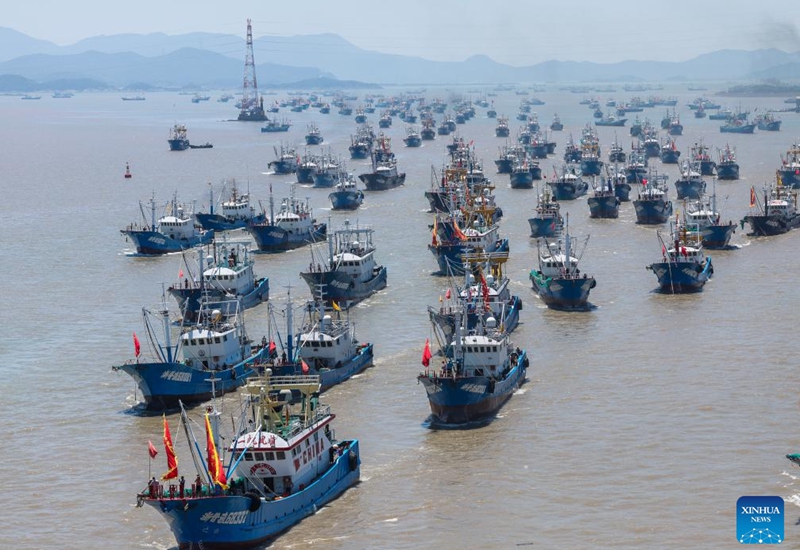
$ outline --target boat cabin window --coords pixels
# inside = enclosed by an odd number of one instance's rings
[[[255,452],[254,455],[254,459],[259,462],[264,460],[263,453],[261,452]]]
[[[274,453],[272,452],[265,452],[264,454],[265,460],[269,461],[273,461],[274,459]]]
[[[253,453],[249,452],[245,452],[244,455],[244,460],[250,462],[254,461],[253,460]]]
[[[222,342],[221,341],[220,336],[219,338],[218,336],[214,338],[214,342],[218,344]]]
[[[276,452],[276,456],[277,460],[284,460],[285,458],[285,452],[281,451]]]

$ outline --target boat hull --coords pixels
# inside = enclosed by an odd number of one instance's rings
[[[359,190],[355,191],[338,191],[330,193],[329,196],[333,210],[355,210],[359,208],[363,201],[364,195],[362,191]]]
[[[241,219],[231,219],[218,214],[202,213],[197,213],[195,216],[197,221],[204,230],[212,230],[220,232],[236,230],[245,228],[252,223],[263,223],[266,219],[265,214],[258,214],[249,220]]]
[[[792,168],[793,169],[780,169],[779,171],[781,178],[781,180],[784,186],[790,186],[795,189],[800,188],[800,170]]]
[[[799,226],[800,224],[800,216],[796,215],[790,218],[774,215],[746,215],[742,221],[743,224],[748,223],[751,228],[751,236],[773,236],[785,233]]]
[[[260,251],[265,252],[279,252],[297,248],[327,239],[327,226],[324,222],[320,224],[316,224],[308,231],[301,233],[292,233],[280,227],[267,224],[262,224],[250,225],[247,229],[253,237]]]
[[[379,173],[365,173],[359,175],[359,179],[365,184],[367,190],[376,191],[386,190],[398,187],[404,185],[406,174],[402,173],[391,175],[386,175]]]
[[[515,171],[510,174],[510,185],[512,189],[532,189],[534,180],[533,173],[528,170],[522,171]]]
[[[369,280],[363,281],[354,280],[349,274],[339,271],[311,272],[302,272],[301,276],[310,288],[312,295],[319,297],[319,288],[322,288],[321,299],[328,303],[334,302],[343,307],[364,299],[387,286],[387,270],[385,266],[375,267],[373,275]]]
[[[675,183],[677,194],[677,200],[692,199],[696,200],[701,198],[705,192],[706,185],[703,180],[694,180],[678,179]]]
[[[181,550],[201,548],[211,550],[235,550],[257,546],[268,542],[306,517],[315,513],[317,509],[333,500],[359,481],[361,461],[358,440],[339,442],[344,452],[332,462],[326,471],[306,488],[292,495],[278,499],[267,500],[254,494],[237,495],[229,494],[185,498],[147,498],[141,494],[142,501],[161,514],[169,525]],[[326,455],[319,455],[322,461]]]
[[[189,140],[183,139],[169,139],[168,141],[169,147],[171,151],[183,151],[188,149],[190,144]]]
[[[660,292],[672,294],[700,292],[713,273],[713,267],[708,257],[704,265],[693,262],[657,262],[646,267],[657,276]]]
[[[580,311],[590,309],[588,300],[591,289],[596,286],[596,281],[593,277],[561,278],[555,278],[545,277],[539,270],[532,270],[529,276],[533,289],[544,303],[550,308],[555,309]]]
[[[488,377],[472,377],[456,378],[444,376],[420,375],[418,380],[426,390],[434,424],[455,425],[481,420],[493,416],[500,408],[524,382],[528,361],[526,353],[522,350],[516,364],[502,380],[493,381]]]
[[[604,165],[603,161],[596,159],[587,159],[586,157],[582,157],[580,167],[582,175],[590,176],[595,175],[600,175],[602,168]]]
[[[541,218],[536,217],[528,219],[531,230],[531,237],[537,238],[554,237],[559,235],[563,224],[562,220],[554,218]]]
[[[555,200],[574,200],[586,194],[588,189],[588,184],[585,182],[581,182],[576,184],[571,182],[556,182],[550,184]]]
[[[314,188],[330,188],[336,185],[337,181],[337,176],[333,173],[325,171],[321,172],[317,172],[312,176],[313,184]]]
[[[599,196],[589,197],[587,201],[589,206],[591,218],[601,218],[616,219],[619,215],[619,209],[620,199],[615,195],[611,195],[607,196]]]
[[[370,149],[368,145],[364,144],[358,144],[352,145],[349,148],[351,159],[360,160],[369,158],[370,154]]]
[[[263,348],[242,362],[228,369],[214,370],[192,368],[181,362],[133,362],[113,367],[130,375],[136,383],[143,396],[145,411],[156,412],[177,409],[180,403],[187,404],[205,401],[212,398],[212,386],[209,380],[212,375],[216,378],[214,390],[217,396],[232,391],[245,384],[248,377],[256,373],[256,363],[266,354]]]
[[[718,224],[708,225],[701,228],[702,244],[704,248],[711,249],[724,249],[729,247],[730,239],[735,231],[736,225],[732,223],[727,224]]]
[[[159,255],[177,252],[198,246],[208,244],[212,242],[214,235],[214,231],[207,231],[191,239],[174,239],[157,231],[143,230],[121,230],[136,246],[137,253],[147,255]]]
[[[720,132],[725,133],[753,134],[756,126],[755,124],[746,124],[742,125],[738,125],[728,126],[726,125],[720,126]]]
[[[739,180],[739,164],[721,163],[716,165],[717,178],[720,180]]]
[[[673,206],[671,201],[657,200],[634,200],[633,202],[636,213],[638,224],[663,224],[670,218],[673,212]]]

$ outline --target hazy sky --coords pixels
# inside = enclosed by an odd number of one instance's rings
[[[1,24],[37,38],[65,45],[96,35],[159,32],[181,34],[195,31],[234,34],[244,37],[247,17],[253,20],[254,36],[336,33],[361,48],[383,52],[420,56],[435,60],[459,61],[476,54],[485,54],[497,61],[514,65],[527,65],[551,59],[602,62],[614,62],[629,59],[671,61],[682,61],[718,49],[753,49],[773,47],[792,52],[800,51],[800,12],[793,0],[764,0],[745,2],[726,0],[683,1],[615,0],[608,1],[512,0],[491,2],[483,0],[403,0],[392,2],[349,0],[314,0],[296,1],[236,0],[229,2],[201,0],[137,0],[129,2],[110,2],[106,0],[40,0],[36,2],[5,2]]]

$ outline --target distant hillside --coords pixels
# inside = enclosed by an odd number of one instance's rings
[[[632,60],[608,64],[572,61],[549,61],[525,67],[505,65],[478,54],[462,62],[439,62],[416,57],[388,54],[361,49],[334,33],[284,37],[258,37],[253,42],[259,83],[266,87],[310,79],[314,81],[322,76],[348,81],[409,85],[442,84],[550,83],[707,81],[711,80],[742,81],[770,78],[800,79],[800,54],[771,49],[753,51],[723,50],[705,54],[684,62],[659,62]],[[31,38],[10,29],[0,28],[0,65],[0,73],[14,74],[41,81],[59,78],[90,78],[121,87],[135,81],[155,86],[178,87],[190,85],[229,88],[241,86],[245,44],[240,36],[210,33],[166,34],[127,34],[91,37],[66,47]]]

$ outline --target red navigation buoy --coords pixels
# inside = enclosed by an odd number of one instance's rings
[[[130,167],[128,163],[126,163],[126,170],[124,176],[126,179],[132,178],[132,175],[130,171]]]

